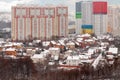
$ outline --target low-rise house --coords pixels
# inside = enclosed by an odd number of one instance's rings
[[[6,43],[4,46],[4,47],[9,48],[13,46],[11,43]]]
[[[91,35],[89,34],[81,34],[83,35],[78,35],[75,37],[80,38],[87,39],[91,38]]]
[[[59,48],[61,48],[61,45],[58,41],[54,47]]]
[[[65,46],[65,40],[62,39],[60,40],[57,41],[62,45]]]
[[[43,41],[42,44],[43,47],[49,47],[50,45],[50,41]]]
[[[33,56],[36,52],[36,49],[32,49],[32,52],[31,52]]]
[[[59,56],[57,55],[55,55],[53,59],[56,61],[58,61],[59,60]]]
[[[75,45],[75,49],[76,48],[80,47],[80,44],[76,41],[74,41]]]
[[[65,46],[66,45],[63,45],[58,42],[57,42],[55,46],[53,47],[58,48],[62,51],[64,50]]]
[[[43,54],[44,57],[47,57],[50,53],[50,51],[49,50],[45,50],[43,51],[39,54]]]
[[[108,52],[112,53],[113,55],[117,55],[118,53],[118,48],[114,47],[115,48],[109,48]]]
[[[42,41],[40,40],[33,40],[34,45],[35,44],[38,44]]]
[[[66,64],[70,66],[78,66],[80,62],[79,56],[68,56],[66,60]]]
[[[109,64],[113,64],[114,62],[114,56],[112,55],[106,55],[106,58]]]
[[[43,64],[45,63],[43,62],[47,59],[42,55],[44,54],[33,54],[35,55],[31,56],[31,60],[32,59],[34,63],[38,63],[39,62]]]
[[[88,46],[95,44],[95,40],[91,39],[86,39],[85,42],[86,42]]]
[[[105,47],[109,46],[109,43],[107,42],[101,42],[100,45],[101,47]]]
[[[64,54],[64,58],[66,58],[72,54],[74,52],[71,50],[67,50]]]
[[[79,55],[80,61],[82,63],[87,63],[91,64],[93,61],[93,59],[91,59],[91,55],[87,54],[88,53],[84,53]]]
[[[101,52],[105,51],[107,47],[98,47],[98,48]]]
[[[23,47],[23,43],[11,43],[13,48],[19,49]]]
[[[57,43],[54,41],[50,41],[50,47],[55,47]]]
[[[92,55],[93,54],[95,53],[96,49],[92,48],[94,49],[90,48],[88,50],[88,54]]]
[[[74,48],[75,50],[75,43],[71,41],[67,43],[66,42],[66,47],[68,47],[68,48],[73,50]]]
[[[91,58],[91,57],[92,56],[87,53],[83,53],[79,55],[80,60],[87,60]]]
[[[31,60],[32,59],[34,63],[38,63],[39,62],[43,64],[45,64],[47,59],[48,58],[46,58],[49,53],[49,51],[47,50],[42,51],[40,54],[35,54],[31,56]]]
[[[54,56],[59,56],[60,53],[60,49],[58,48],[50,47],[49,50],[50,54]]]
[[[69,69],[80,68],[79,64],[81,64],[79,58],[79,56],[68,56],[66,60],[64,61],[59,61],[59,67],[57,68],[61,68],[60,69],[62,68],[65,69]]]
[[[76,38],[76,41],[79,42],[83,42],[83,38]]]
[[[40,43],[41,45],[41,40],[33,40],[32,44],[34,45],[32,46],[37,46],[35,47],[40,46],[41,46]]]
[[[32,49],[30,48],[25,50],[27,51],[26,52],[28,56],[32,56]]]
[[[8,55],[12,55],[16,56],[17,54],[16,49],[14,48],[8,48],[6,49],[5,50],[5,54]]]

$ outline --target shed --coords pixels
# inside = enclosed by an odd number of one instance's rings
[[[68,56],[66,61],[67,65],[74,66],[78,66],[80,61],[79,56]]]

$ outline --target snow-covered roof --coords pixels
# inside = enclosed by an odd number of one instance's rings
[[[35,53],[37,51],[34,49],[31,51]]]
[[[49,41],[45,41],[41,43],[43,44],[41,45],[45,46],[49,46],[50,42]]]
[[[81,42],[83,41],[83,38],[77,38],[76,41]]]
[[[39,50],[39,48],[35,48],[35,50]]]
[[[58,41],[61,45],[65,45],[64,40],[58,40]]]
[[[81,35],[77,35],[76,37],[83,37]]]
[[[82,59],[89,59],[89,56],[85,55],[79,55],[79,58]]]
[[[79,56],[69,56],[68,55],[67,60],[79,60]]]
[[[79,45],[79,43],[75,41],[75,44],[78,45]]]
[[[50,51],[55,50],[61,50],[58,48],[50,47],[49,49]]]
[[[84,41],[89,42],[93,42],[95,40],[91,39],[87,39]]]
[[[59,43],[55,44],[60,46],[62,44]]]
[[[100,45],[102,46],[109,45],[109,43],[107,42],[101,42]]]
[[[18,58],[16,56],[12,55],[8,55],[4,57],[9,57],[14,59]]]
[[[5,47],[10,46],[14,46],[11,44],[6,44],[4,45]]]
[[[112,55],[105,55],[109,58],[107,59],[113,59],[115,57]]]
[[[75,37],[80,37],[78,38],[83,37],[90,37],[91,35],[87,33],[87,34],[78,35]]]
[[[107,40],[112,41],[114,40],[114,38],[110,38]]]
[[[4,51],[15,51],[17,49],[13,48],[8,48]]]
[[[110,35],[106,35],[105,38],[108,39],[110,38]]]
[[[52,65],[56,64],[54,63],[56,62],[50,62],[47,64]]]
[[[69,39],[67,38],[61,38],[61,40],[65,40],[64,41]]]
[[[100,35],[96,37],[99,39],[108,39],[112,37],[109,35]]]
[[[34,43],[40,43],[42,41],[40,40],[33,40]]]
[[[41,52],[41,54],[45,54],[45,55],[49,53],[49,50],[45,50]]]
[[[24,56],[28,55],[26,54],[28,53],[23,53]]]
[[[14,46],[12,45],[16,46],[20,46],[24,44],[23,43],[19,43],[13,42],[9,42],[3,46]]]
[[[44,58],[43,55],[44,54],[35,54],[30,58],[40,58],[38,59],[43,58]]]
[[[70,53],[74,51],[71,50],[67,50],[69,51],[65,51]]]
[[[32,46],[33,45],[30,41],[29,45]]]
[[[90,37],[92,35],[88,34],[83,34],[82,37]]]
[[[93,37],[94,40],[99,40],[97,38]]]
[[[88,54],[94,54],[95,49],[88,49]]]
[[[98,47],[98,49],[102,50],[100,51],[105,51],[105,48],[107,47]]]
[[[75,45],[75,43],[70,41],[71,42],[66,43],[66,45]]]
[[[54,56],[54,60],[58,60],[59,58],[59,56]]]
[[[56,44],[56,42],[55,41],[51,41],[52,44]]]
[[[118,48],[109,48],[108,52],[111,52],[113,54],[118,54]]]
[[[27,53],[23,52],[18,52],[17,55],[20,55],[27,56]]]
[[[16,45],[20,46],[18,45],[23,45],[23,43],[12,43],[12,44],[18,46]]]
[[[98,38],[96,39],[104,39],[104,37],[100,35],[96,37]]]
[[[27,50],[31,51],[33,50],[29,48]]]
[[[93,59],[83,59],[79,61],[82,63],[92,63]]]

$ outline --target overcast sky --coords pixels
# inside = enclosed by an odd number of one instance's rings
[[[5,11],[10,12],[11,10],[11,6],[15,6],[17,4],[33,4],[44,5],[48,4],[46,5],[64,5],[68,6],[69,10],[69,15],[72,15],[70,16],[74,15],[75,9],[75,2],[81,1],[79,0],[0,0],[0,12],[3,11]],[[116,5],[120,4],[120,0],[107,0],[109,4],[118,4]],[[83,1],[85,0],[81,0]]]

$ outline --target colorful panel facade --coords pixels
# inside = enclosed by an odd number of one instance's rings
[[[107,14],[107,2],[93,2],[93,13],[96,14]]]
[[[82,25],[82,29],[93,29],[93,25]]]

